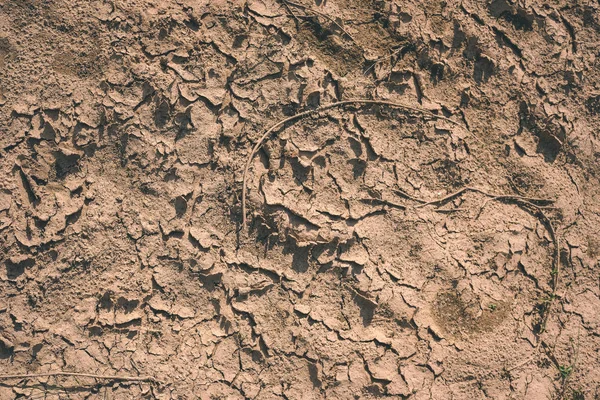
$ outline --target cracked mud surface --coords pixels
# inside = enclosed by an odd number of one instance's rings
[[[116,376],[151,376],[156,382],[123,382],[76,377],[0,378],[0,399],[353,399],[357,398],[432,399],[600,399],[600,67],[600,5],[596,2],[486,0],[457,2],[364,0],[132,1],[0,1],[0,375],[37,374],[60,371]],[[349,99],[373,99],[405,104],[414,110],[381,105],[350,105],[318,112],[276,129],[252,159],[247,181],[248,230],[242,227],[243,167],[265,129],[297,113]]]

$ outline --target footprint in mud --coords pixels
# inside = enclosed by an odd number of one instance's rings
[[[487,308],[483,308],[479,299],[474,296],[472,292],[459,292],[456,290],[441,292],[437,295],[432,307],[435,320],[442,328],[446,332],[455,337],[462,335],[467,335],[473,333],[489,332],[499,325],[507,315],[510,305],[501,301],[489,303]]]

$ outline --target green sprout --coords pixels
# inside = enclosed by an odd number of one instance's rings
[[[558,368],[560,373],[563,380],[565,380],[570,376],[573,371],[573,368],[570,364],[569,366],[563,365],[559,365]]]

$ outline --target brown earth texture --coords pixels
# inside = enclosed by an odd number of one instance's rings
[[[17,0],[0,0],[0,400],[22,399],[600,399],[600,2],[596,0]]]

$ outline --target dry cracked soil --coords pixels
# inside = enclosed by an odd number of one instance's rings
[[[595,0],[126,0],[0,0],[0,400],[19,399],[600,399],[600,2]]]

